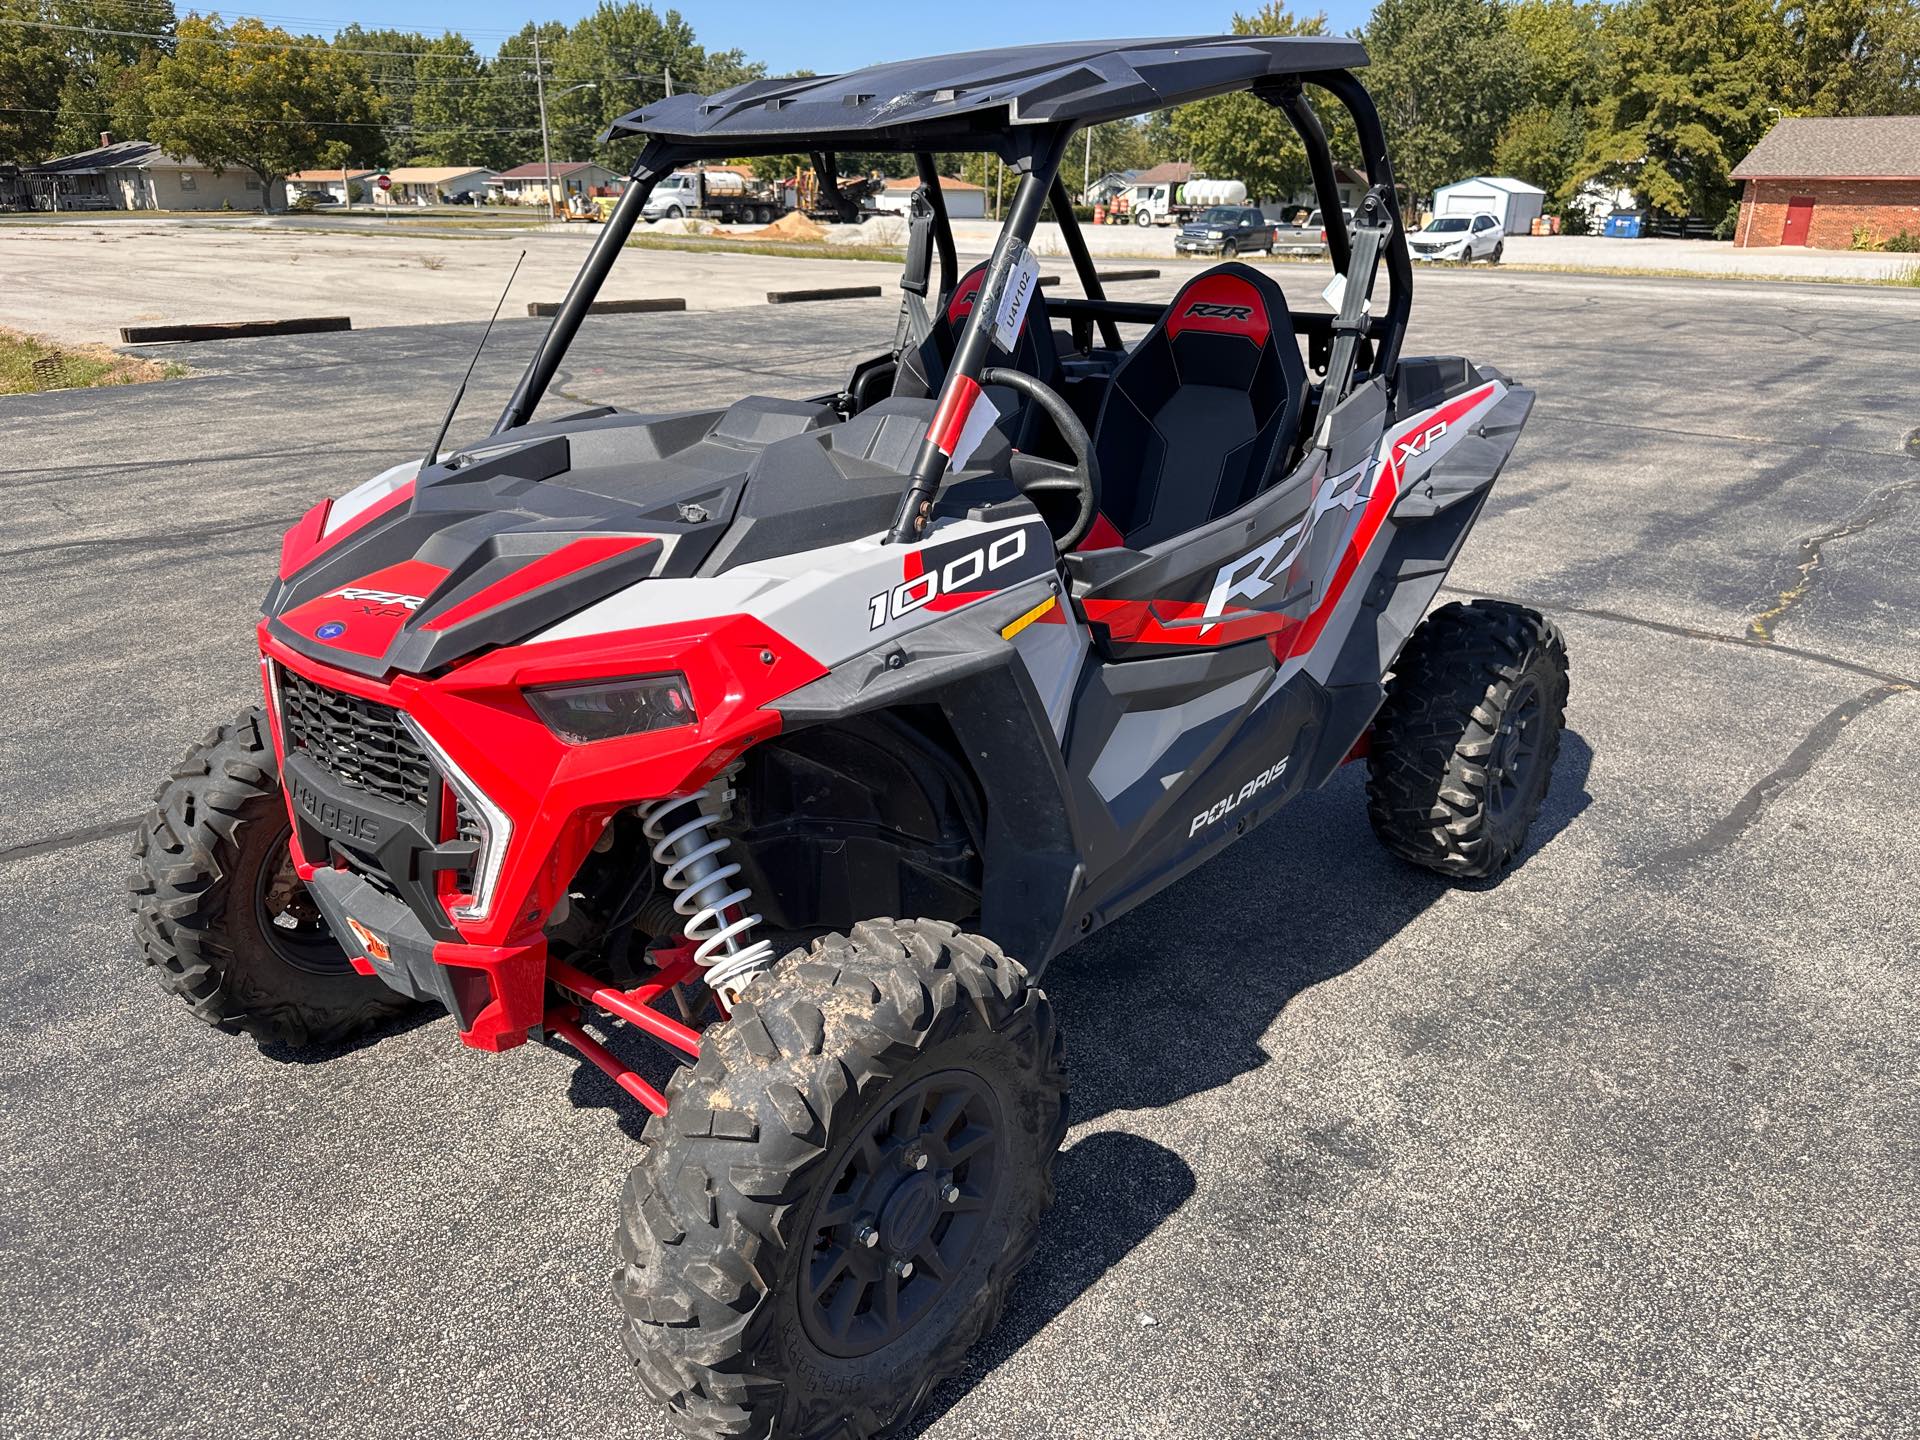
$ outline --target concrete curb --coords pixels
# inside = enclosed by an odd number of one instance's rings
[[[203,341],[225,339],[281,336],[348,331],[352,329],[350,317],[334,316],[265,321],[246,321],[124,326],[120,328],[121,342],[127,344]]]
[[[880,285],[835,287],[767,292],[767,304],[779,304],[858,298],[878,298],[884,293]]]
[[[682,297],[652,297],[646,298],[592,302],[588,308],[588,314],[618,314],[686,311],[688,302]],[[561,302],[528,302],[527,315],[531,317],[553,316],[559,312]]]

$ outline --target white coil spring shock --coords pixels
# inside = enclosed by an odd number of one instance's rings
[[[692,795],[670,797],[641,807],[643,833],[652,843],[651,857],[664,868],[663,883],[675,893],[673,910],[685,919],[683,936],[695,946],[694,956],[708,984],[730,1006],[735,1005],[748,982],[777,959],[771,941],[746,937],[764,918],[745,909],[753,897],[750,888],[731,886],[742,866],[720,859],[730,842],[709,832],[723,820],[724,783],[723,779]]]

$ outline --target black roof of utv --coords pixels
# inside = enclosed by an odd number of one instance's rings
[[[927,150],[980,147],[1009,125],[1100,123],[1251,87],[1267,79],[1350,69],[1368,63],[1363,45],[1342,37],[1205,36],[1044,44],[960,53],[878,65],[836,76],[755,80],[708,96],[687,93],[658,100],[612,123],[608,135],[647,135],[703,149],[710,144],[731,154],[803,142],[806,148]]]

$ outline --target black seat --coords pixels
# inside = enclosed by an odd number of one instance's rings
[[[892,392],[896,396],[927,398],[938,393],[956,352],[960,335],[977,300],[987,265],[983,262],[962,275],[942,314],[934,318],[929,334],[920,346],[902,352]],[[1061,383],[1058,356],[1043,293],[1036,288],[1011,356],[997,344],[991,347],[987,365],[1019,369],[1057,390]],[[1046,418],[1011,389],[988,387],[987,393],[1003,415],[999,427],[1016,449],[1031,450],[1043,446],[1052,426],[1040,424]]]
[[[1283,291],[1269,276],[1242,263],[1228,262],[1201,273],[1183,287],[1150,332],[1113,372],[1093,434],[1101,487],[1097,505],[1104,522],[1094,534],[1138,550],[1228,514],[1278,479],[1295,442],[1307,389],[1306,372]]]

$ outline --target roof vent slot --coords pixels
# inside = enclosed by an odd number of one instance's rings
[[[864,93],[854,92],[844,97],[843,104],[849,108],[861,108],[874,100],[875,96],[871,93]]]

